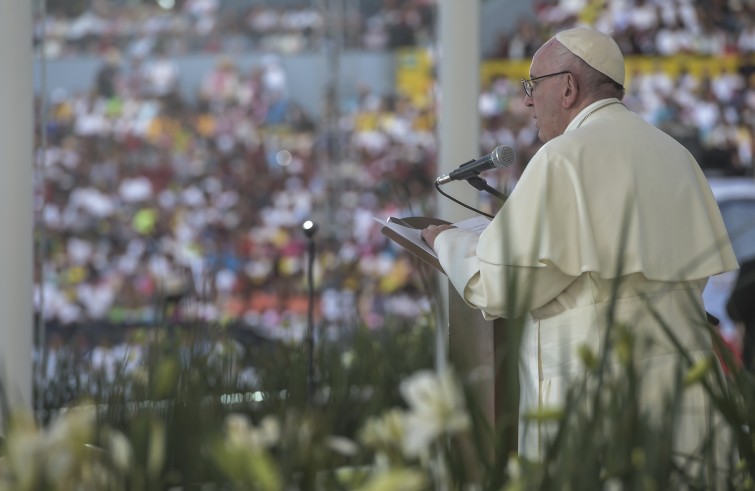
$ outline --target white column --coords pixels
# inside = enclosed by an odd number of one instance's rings
[[[33,91],[32,0],[4,0],[0,5],[0,64],[3,68],[0,78],[0,228],[2,235],[0,242],[0,377],[11,408],[21,407],[31,409],[32,401],[33,275],[33,197],[32,193],[33,159]]]
[[[438,63],[440,104],[438,133],[439,143],[439,175],[448,173],[463,163],[480,156],[480,119],[478,109],[480,82],[480,0],[439,0],[440,23]],[[472,384],[478,405],[494,429],[496,416],[495,385],[496,342],[493,323],[484,320],[480,311],[468,307],[446,279],[441,279],[440,284],[444,297],[441,302],[448,307],[446,319],[441,319],[439,326],[447,326],[447,333],[439,329],[437,341],[438,355],[438,369],[443,368],[443,350],[462,377]],[[463,181],[446,184],[442,190],[476,209],[479,205],[479,191]],[[474,215],[475,213],[438,194],[438,217],[454,222]]]
[[[439,33],[438,66],[440,107],[438,128],[439,148],[439,165],[438,174],[445,174],[471,159],[479,157],[480,139],[480,128],[478,108],[478,101],[480,86],[480,0],[439,0]],[[473,213],[442,196],[438,196],[438,216],[451,222],[472,216]],[[465,182],[454,182],[443,186],[444,191],[464,202],[473,206],[477,204],[478,191]]]
[[[437,61],[439,110],[437,132],[439,142],[438,175],[446,174],[476,156],[479,151],[480,134],[478,108],[480,77],[480,49],[479,26],[480,0],[439,0],[438,5],[439,15]],[[436,367],[441,370],[445,365],[448,354],[449,334],[452,338],[454,322],[448,320],[460,315],[468,314],[469,309],[455,293],[445,277],[439,280],[441,304],[449,308],[440,311],[439,326],[444,326],[448,330],[438,330],[436,341]],[[437,193],[438,217],[453,222],[469,217],[472,212]],[[476,206],[478,199],[478,190],[464,182],[452,182],[443,186],[444,192],[469,205]]]

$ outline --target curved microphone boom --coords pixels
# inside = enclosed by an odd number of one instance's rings
[[[492,169],[510,166],[514,161],[515,157],[515,153],[512,147],[505,145],[498,145],[490,154],[475,160],[470,161],[462,165],[457,169],[436,179],[436,184],[441,185],[457,180],[464,180],[478,176],[481,172]]]

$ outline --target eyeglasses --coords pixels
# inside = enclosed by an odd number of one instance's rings
[[[535,86],[535,82],[545,78],[563,74],[570,73],[570,71],[562,71],[554,73],[528,79],[522,79],[521,82],[526,95],[529,97],[532,97],[533,91]]]

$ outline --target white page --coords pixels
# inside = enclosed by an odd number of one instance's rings
[[[479,215],[474,217],[457,222],[453,224],[455,226],[459,228],[469,230],[481,234],[490,223],[492,219],[481,215]]]
[[[421,238],[421,230],[404,226],[375,217],[373,217],[374,220],[387,227],[418,246],[432,256],[437,258],[435,251]],[[491,220],[487,217],[480,215],[454,223],[453,225],[459,228],[471,231],[480,234],[489,224]]]
[[[389,228],[413,243],[417,245],[431,255],[437,258],[435,251],[427,245],[421,237],[421,230],[400,225],[399,224],[380,219],[376,217],[372,217],[379,223]]]

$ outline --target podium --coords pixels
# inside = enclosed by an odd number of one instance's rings
[[[448,326],[446,343],[448,359],[471,395],[470,414],[489,428],[488,456],[505,463],[509,455],[517,450],[518,404],[518,360],[519,340],[515,329],[510,329],[505,318],[487,322],[480,311],[467,305],[446,277],[435,253],[421,239],[419,231],[429,225],[448,224],[443,220],[425,217],[412,217],[396,218],[392,217],[387,220],[377,220],[383,224],[382,233],[401,246],[424,264],[431,267],[443,275],[441,280],[447,284]],[[486,226],[487,222],[474,219],[455,223],[455,225],[472,229]]]
[[[518,376],[518,357],[519,341],[517,333],[507,325],[508,321],[504,319],[486,321],[479,310],[473,309],[466,304],[447,279],[449,285],[448,306],[448,359],[462,380],[466,381],[474,407],[470,408],[473,417],[480,417],[490,428],[489,449],[489,456],[504,465],[510,454],[517,452],[519,387]]]

